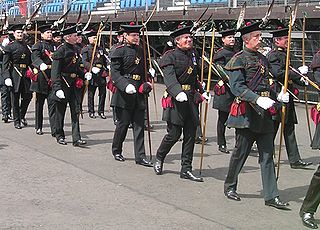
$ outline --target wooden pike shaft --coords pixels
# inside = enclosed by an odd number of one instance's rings
[[[204,148],[206,135],[206,127],[208,108],[208,103],[205,104],[204,122],[202,136],[201,152],[200,157],[200,167],[199,172],[201,176],[202,167],[203,163],[204,152]],[[212,38],[211,44],[210,55],[210,63],[212,63],[213,59],[214,44],[215,34],[215,30],[212,26],[212,34],[211,38]],[[212,73],[211,68],[209,68],[208,79],[207,87],[206,92],[209,93],[210,93],[210,89],[211,77]]]
[[[149,68],[152,68],[151,55],[149,42],[147,30],[147,25],[144,26],[145,32],[145,37],[146,41],[147,49],[149,64]],[[155,108],[156,120],[158,120],[157,104],[156,101],[156,92],[155,88],[154,79],[152,78],[153,97]]]
[[[289,28],[288,37],[288,44],[286,56],[285,76],[284,82],[283,93],[287,93],[289,74],[290,56],[291,39],[292,27],[292,14],[290,14]],[[286,105],[284,104],[282,107],[281,127],[280,134],[279,154],[278,157],[277,171],[276,178],[278,180],[280,173],[280,164],[282,144],[283,140],[283,136],[285,124],[286,109]]]
[[[312,137],[310,123],[310,119],[308,110],[308,95],[307,86],[304,86],[304,93],[305,109],[307,122],[308,130],[309,135],[310,143],[312,142]],[[305,64],[305,34],[306,18],[305,13],[303,18],[302,33],[303,34],[302,41],[302,61],[303,67]]]
[[[205,61],[203,57],[204,57],[205,47],[205,32],[204,30],[203,41],[202,49],[201,62],[201,75],[200,80],[202,85],[204,78],[204,63]],[[203,111],[202,102],[200,105],[200,126],[202,129],[202,109]]]

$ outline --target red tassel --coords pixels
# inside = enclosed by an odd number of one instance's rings
[[[76,78],[75,83],[76,88],[81,89],[83,86],[83,80],[80,78]]]
[[[111,79],[106,83],[107,88],[113,93],[115,93],[117,89],[114,85]]]
[[[298,97],[299,93],[299,90],[296,88],[293,89],[293,94]]]
[[[34,74],[31,69],[27,69],[26,72],[26,77],[30,79],[32,79],[32,77]]]
[[[320,121],[320,115],[319,111],[318,111],[316,106],[314,106],[311,108],[310,115],[311,113],[311,118],[314,122],[317,126]]]
[[[230,109],[230,113],[231,115],[236,117],[238,113],[238,106],[239,104],[235,102],[233,102]]]
[[[167,108],[173,108],[173,105],[172,100],[170,96],[169,96],[166,98],[163,97],[161,101],[162,105],[162,108],[166,109]]]
[[[241,101],[243,102],[240,102],[239,106],[239,110],[238,115],[244,115],[246,112],[246,106],[245,102]]]
[[[241,103],[233,102],[230,109],[230,113],[231,115],[236,117],[239,116],[244,115],[246,112],[246,106],[245,102],[239,102]]]
[[[221,87],[221,95],[224,95],[225,93],[225,86],[223,84]]]
[[[101,75],[103,77],[107,77],[108,76],[108,72],[105,70],[104,69]]]
[[[224,85],[220,86],[221,85],[217,84],[214,86],[214,91],[217,96],[224,95],[226,93],[225,88],[225,86]]]
[[[277,109],[273,106],[268,109],[268,110],[270,114],[270,115],[275,116],[277,113]]]
[[[52,88],[53,82],[51,79],[49,79],[48,84],[49,87]]]

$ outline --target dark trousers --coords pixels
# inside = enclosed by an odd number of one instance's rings
[[[47,100],[49,115],[49,121],[51,130],[51,134],[53,134],[55,133],[54,126],[55,121],[54,114],[54,101],[46,94],[36,93],[36,99],[35,118],[35,129],[42,129],[43,127],[43,109],[46,98]]]
[[[156,158],[162,161],[163,161],[173,146],[179,139],[183,129],[183,141],[182,145],[181,164],[181,173],[183,173],[187,171],[192,171],[192,164],[193,154],[195,142],[195,137],[197,126],[196,126],[191,122],[185,122],[184,126],[180,126],[172,124],[173,123],[168,122],[167,125],[167,132],[168,132],[164,137],[157,151]]]
[[[55,106],[56,101],[54,100],[49,96],[48,96],[47,100],[48,106],[49,120],[51,132],[52,137],[53,136],[55,136],[56,130],[55,126],[56,122],[56,116],[55,118],[56,111],[55,113],[56,109],[56,104]]]
[[[219,146],[223,146],[222,145],[226,146],[226,141],[225,134],[226,126],[225,124],[228,118],[229,113],[227,112],[222,111],[218,110],[218,114],[217,129],[217,141]]]
[[[56,119],[55,126],[56,137],[58,141],[61,138],[65,138],[64,127],[64,121],[67,105],[68,102],[69,104],[71,116],[72,130],[72,138],[73,142],[75,142],[81,139],[80,133],[79,116],[78,117],[79,110],[79,106],[77,101],[74,96],[70,96],[68,100],[66,102],[65,100],[61,102],[56,100],[55,105],[55,121]]]
[[[273,133],[255,133],[247,129],[237,129],[236,136],[236,146],[232,153],[230,160],[229,166],[229,170],[224,185],[225,191],[230,190],[237,190],[238,176],[251,150],[254,141],[256,141],[259,153],[259,163],[261,168],[262,186],[263,184],[264,198],[265,200],[269,200],[275,198],[278,194],[274,165],[273,158]]]
[[[5,116],[11,115],[11,96],[10,87],[3,85],[5,86],[0,86],[1,98],[2,115]]]
[[[106,96],[106,86],[104,85],[95,86],[93,85],[89,85],[88,88],[88,111],[89,113],[93,113],[95,112],[94,107],[94,98],[97,87],[98,89],[99,95],[98,110],[98,114],[102,114],[104,113]]]
[[[304,200],[300,211],[303,212],[315,213],[319,205],[320,201],[320,163],[316,172],[315,172],[313,176],[309,187],[305,198]]]
[[[13,113],[14,125],[20,124],[21,123],[21,119],[25,118],[25,117],[27,110],[32,98],[32,93],[28,90],[24,90],[22,84],[20,84],[20,88],[18,92],[14,92],[13,95]],[[20,96],[21,98],[21,104],[20,101]]]
[[[291,122],[287,122],[285,125],[284,134],[283,133],[288,159],[290,163],[294,163],[301,159],[298,148],[295,133],[295,124]],[[275,142],[276,135],[279,128],[281,122],[275,121],[274,122],[274,130],[275,128],[274,136],[274,140]]]
[[[146,158],[144,142],[144,116],[145,110],[137,109],[130,110],[124,109],[118,107],[114,107],[117,119],[116,128],[114,134],[112,146],[112,151],[113,155],[122,154],[123,143],[125,140],[130,122],[133,126],[134,150],[135,158],[136,162]]]

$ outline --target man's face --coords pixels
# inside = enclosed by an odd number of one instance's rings
[[[95,42],[97,38],[96,36],[92,36],[88,37],[88,40],[90,44],[95,44]]]
[[[59,43],[61,43],[62,37],[60,36],[55,36],[57,37],[53,37],[53,41]]]
[[[77,33],[74,33],[66,36],[66,41],[71,44],[74,45],[77,43],[78,38]]]
[[[77,41],[75,42],[81,44],[82,42],[82,36],[80,35],[81,36],[77,36]]]
[[[41,34],[42,39],[45,40],[51,41],[52,39],[52,31],[50,30],[48,30],[42,33]]]
[[[138,33],[125,33],[124,36],[127,43],[131,45],[139,45],[140,39],[140,34]]]
[[[23,30],[15,30],[13,34],[15,39],[15,40],[19,40],[19,41],[23,39]]]
[[[183,34],[176,38],[176,43],[177,47],[183,50],[187,50],[192,49],[193,45],[193,37],[192,39],[191,34]]]
[[[119,43],[122,43],[124,39],[124,38],[123,34],[119,35],[117,37]]]
[[[4,41],[2,40],[9,38],[9,35],[3,35],[1,36],[0,37],[0,44]]]
[[[250,33],[250,35],[248,39],[244,41],[247,48],[255,51],[259,51],[258,50],[260,47],[262,39],[261,35],[262,35],[261,31],[254,31]]]
[[[284,37],[280,37],[275,39],[276,43],[277,46],[285,49],[288,47],[288,36],[282,36]]]
[[[235,43],[235,39],[234,35],[229,35],[224,37],[223,36],[222,41],[225,47],[226,46],[233,47]]]

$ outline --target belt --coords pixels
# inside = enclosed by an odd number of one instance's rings
[[[14,64],[14,66],[24,69],[28,68],[27,67],[27,65],[25,64]]]
[[[102,64],[96,64],[95,67],[102,68]]]
[[[75,73],[62,73],[62,76],[71,77],[72,78],[76,78],[77,76],[77,74]]]
[[[133,75],[129,74],[125,74],[124,77],[127,78],[135,80],[135,81],[139,81],[141,78],[141,76],[136,74],[131,74]]]
[[[191,90],[191,85],[181,85],[181,86],[184,91],[188,91]]]
[[[80,68],[84,68],[84,64],[81,63],[79,66]]]
[[[53,67],[51,65],[47,65],[47,68],[50,69]]]
[[[255,92],[259,95],[265,97],[269,97],[270,96],[270,92],[268,91],[264,91],[260,92]]]

